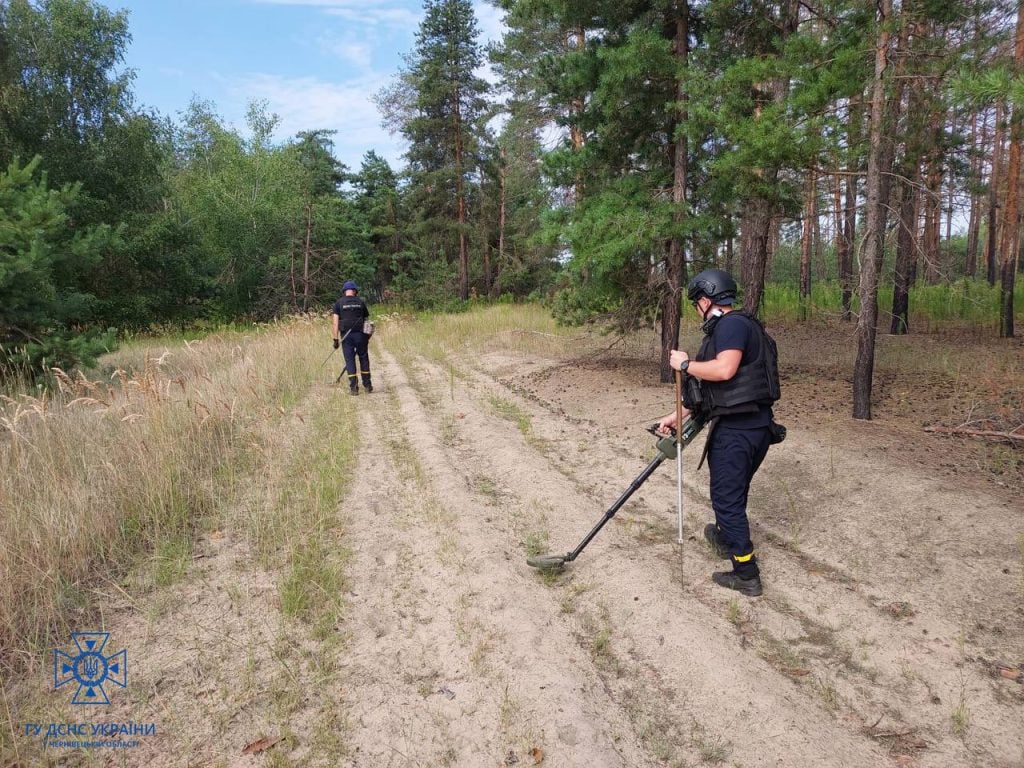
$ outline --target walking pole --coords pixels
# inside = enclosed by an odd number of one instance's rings
[[[682,437],[683,433],[682,410],[682,374],[681,370],[675,370],[676,419],[676,436],[677,492],[678,534],[677,542],[679,551],[680,577],[681,585],[685,584],[683,565],[684,550],[683,525],[683,461],[682,457],[683,449]]]

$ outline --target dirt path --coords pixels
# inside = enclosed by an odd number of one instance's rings
[[[240,519],[227,512],[224,527],[201,537],[185,581],[138,597],[111,592],[103,625],[138,657],[129,696],[116,700],[110,720],[160,723],[159,737],[129,755],[92,755],[80,761],[46,758],[52,764],[181,766],[576,766],[598,768],[673,766],[1023,766],[1024,685],[1010,676],[1024,661],[1024,575],[1015,537],[1021,530],[1020,500],[983,486],[955,484],[901,456],[901,436],[883,426],[809,422],[778,413],[791,426],[788,442],[773,450],[752,489],[752,521],[767,592],[749,600],[712,585],[709,573],[725,564],[712,558],[698,535],[709,513],[706,469],[696,472],[699,449],[685,455],[686,545],[676,547],[675,466],[667,461],[576,561],[559,574],[542,574],[525,565],[528,551],[566,552],[578,541],[654,455],[652,439],[640,428],[668,409],[671,388],[643,385],[630,365],[540,359],[502,353],[437,361],[392,355],[382,334],[374,356],[376,393],[355,398],[318,386],[268,439],[267,455],[286,456],[293,445],[317,435],[308,413],[333,407],[339,419],[352,420],[361,447],[343,503],[323,528],[329,545],[345,558],[340,612],[332,625],[315,625],[282,615],[281,574],[266,571],[254,555]],[[257,467],[233,512],[246,515],[277,482]],[[278,742],[258,755],[242,755],[242,748],[262,736]]]
[[[385,563],[374,571],[386,589],[371,589],[370,624],[397,604],[414,592],[389,675],[420,668],[397,697],[381,692],[367,710],[388,713],[359,721],[371,741],[415,722],[449,751],[433,753],[458,766],[543,749],[554,764],[625,765],[734,762],[746,765],[1019,765],[1024,757],[1021,686],[998,675],[997,661],[1021,658],[1019,598],[1013,578],[989,582],[1010,559],[971,528],[972,519],[992,526],[1012,514],[1005,499],[979,498],[974,489],[955,492],[919,473],[901,477],[906,494],[897,499],[864,489],[880,460],[848,444],[823,452],[812,435],[796,433],[761,479],[757,532],[771,587],[763,600],[740,600],[711,586],[707,577],[716,564],[692,538],[681,563],[674,542],[674,470],[667,465],[565,574],[545,581],[522,562],[530,540],[547,540],[551,552],[570,549],[650,457],[649,440],[624,445],[604,413],[615,412],[614,387],[604,386],[564,404],[547,398],[519,361],[493,359],[451,376],[423,361],[383,369],[397,400],[378,429],[413,444],[425,489],[415,494],[429,512],[414,536],[394,534],[402,525],[385,526],[384,545],[367,543]],[[706,477],[690,470],[687,479],[688,530],[694,535],[707,512]],[[527,738],[518,744],[501,735],[499,692],[513,691]],[[915,578],[911,540],[940,566],[934,580]],[[956,510],[942,529],[915,518],[930,509]],[[598,713],[604,727],[583,738],[559,738],[585,729],[588,713]],[[442,701],[468,678],[469,705]],[[364,640],[374,670],[382,639]],[[409,509],[387,492],[384,508]],[[417,717],[416,698],[433,704]],[[394,564],[405,576],[382,577]],[[519,374],[502,377],[511,361]],[[969,600],[984,589],[986,601]]]

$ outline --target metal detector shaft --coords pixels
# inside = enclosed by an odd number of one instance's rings
[[[601,529],[617,512],[625,503],[643,484],[666,458],[664,454],[659,453],[634,480],[631,484],[606,512],[602,518],[591,530],[575,549],[564,558],[568,562],[574,560],[597,534]]]
[[[683,429],[682,412],[683,408],[682,397],[682,382],[683,374],[681,370],[676,370],[675,377],[677,450],[676,454],[677,476],[677,500],[678,534],[677,542],[680,546],[684,543],[683,532],[683,460],[682,456],[683,442]]]

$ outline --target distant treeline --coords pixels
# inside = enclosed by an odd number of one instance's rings
[[[38,361],[73,361],[92,349],[82,332],[209,318],[265,317],[318,304],[333,296],[342,277],[355,277],[383,296],[444,308],[472,298],[540,296],[567,322],[606,317],[625,329],[656,319],[661,330],[664,378],[668,378],[667,353],[677,341],[686,280],[712,264],[737,272],[748,310],[760,311],[768,278],[793,284],[809,317],[813,282],[837,281],[835,314],[855,324],[859,350],[854,389],[869,387],[876,328],[902,334],[915,328],[909,296],[915,285],[978,279],[998,287],[1000,335],[1014,335],[1014,278],[1019,270],[1024,34],[1017,4],[998,0],[847,0],[755,2],[668,0],[494,0],[506,16],[504,40],[484,50],[470,0],[427,0],[414,45],[391,85],[376,95],[385,125],[407,141],[404,167],[395,169],[372,151],[355,170],[334,159],[330,132],[313,127],[283,144],[272,141],[277,122],[262,104],[252,104],[245,136],[225,126],[211,104],[198,102],[177,123],[133,108],[130,74],[120,66],[129,34],[126,17],[89,0],[0,1],[0,159],[4,163],[0,344]],[[488,60],[497,82],[479,77]]]

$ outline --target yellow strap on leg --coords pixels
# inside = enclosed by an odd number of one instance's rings
[[[743,563],[750,561],[754,555],[753,551],[747,555],[739,556],[733,556],[733,558],[736,562]]]

